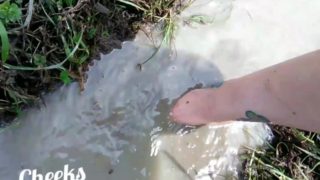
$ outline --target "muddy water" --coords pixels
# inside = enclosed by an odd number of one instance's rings
[[[255,147],[261,145],[268,136],[268,130],[263,124],[251,123],[235,123],[223,126],[212,126],[194,127],[178,125],[171,122],[168,117],[170,109],[177,98],[192,88],[199,87],[215,87],[220,85],[224,80],[240,76],[320,47],[320,18],[316,15],[320,7],[320,3],[298,0],[259,0],[253,1],[241,0],[235,1],[223,0],[198,0],[176,20],[179,26],[173,50],[163,47],[151,61],[143,66],[140,72],[135,66],[150,57],[155,50],[150,40],[141,31],[133,42],[126,42],[121,50],[116,50],[108,55],[102,55],[100,61],[96,61],[89,71],[85,89],[81,94],[76,83],[64,87],[45,97],[44,105],[27,110],[19,120],[19,124],[8,128],[0,134],[0,179],[13,180],[18,179],[19,173],[22,169],[37,169],[39,173],[61,170],[66,163],[73,168],[83,167],[88,180],[115,180],[148,179],[152,180],[197,179],[234,179],[238,177],[239,155],[243,146]],[[215,19],[214,23],[191,25],[187,22],[192,15],[203,15]]]
[[[88,179],[96,180],[109,179],[158,179],[160,175],[155,174],[163,169],[172,170],[171,175],[180,169],[156,166],[158,162],[164,159],[157,157],[161,147],[161,143],[165,145],[172,138],[164,137],[174,133],[178,137],[192,131],[195,127],[177,125],[169,121],[169,112],[174,100],[194,86],[213,87],[222,84],[222,76],[213,63],[198,60],[204,58],[199,56],[181,52],[177,55],[170,55],[171,51],[164,49],[158,53],[152,63],[146,64],[140,72],[135,65],[152,54],[152,47],[144,45],[137,42],[126,42],[121,50],[117,50],[109,55],[102,55],[100,60],[88,73],[88,80],[85,91],[79,94],[78,85],[74,83],[67,87],[62,88],[45,99],[45,105],[28,111],[25,116],[21,118],[19,125],[6,130],[0,135],[1,149],[1,176],[14,180],[22,168],[36,169],[40,172],[56,171],[62,168],[64,164],[68,164],[72,167],[83,167]],[[217,144],[215,151],[224,151],[229,148]],[[221,129],[215,136],[224,138],[226,131]],[[183,166],[190,166],[194,164],[177,162]],[[189,147],[197,150],[197,144]],[[173,155],[176,152],[166,152]],[[200,151],[197,155],[204,155]],[[177,143],[179,140],[172,139]],[[182,144],[179,148],[184,148]],[[232,173],[236,173],[235,168]]]

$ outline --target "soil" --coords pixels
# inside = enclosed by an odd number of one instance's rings
[[[318,134],[316,133],[299,130],[292,128],[275,125],[271,126],[274,137],[267,148],[259,149],[253,155],[258,159],[252,159],[253,150],[248,150],[244,156],[243,169],[241,176],[244,179],[282,179],[271,173],[272,170],[270,166],[282,173],[287,177],[294,179],[305,179],[306,177],[311,180],[316,179],[320,176],[319,155],[320,151],[320,139]]]
[[[11,65],[29,67],[35,67],[31,60],[35,54],[40,54],[44,56],[46,60],[45,66],[60,63],[66,56],[63,42],[60,37],[63,35],[67,42],[72,44],[71,39],[75,37],[74,32],[84,29],[83,40],[89,52],[88,57],[84,57],[84,62],[80,63],[69,61],[62,66],[69,72],[69,76],[74,80],[78,81],[81,85],[85,82],[84,73],[93,59],[98,59],[101,53],[108,53],[115,49],[120,49],[123,41],[130,40],[134,38],[136,32],[143,23],[143,18],[142,13],[131,7],[121,5],[116,3],[116,1],[101,1],[97,7],[97,2],[85,0],[77,3],[73,8],[63,7],[60,9],[54,6],[52,18],[56,17],[61,19],[55,19],[56,26],[53,26],[49,21],[43,10],[45,7],[49,12],[45,5],[35,4],[33,16],[28,29],[27,27],[17,31],[10,31],[22,25],[17,23],[9,24],[7,28],[11,46],[9,60],[6,62]],[[63,84],[60,78],[61,70],[57,69],[49,70],[25,71],[20,70],[6,69],[0,62],[0,126],[4,126],[12,121],[25,108],[41,101],[43,94],[50,92]],[[78,51],[75,55],[74,59],[83,58],[84,51]],[[27,7],[29,1],[22,1],[21,7]],[[27,14],[27,8],[23,8],[22,13]],[[90,20],[84,19],[88,17],[94,17]],[[92,38],[91,30],[95,31]],[[70,31],[68,26],[74,31]]]

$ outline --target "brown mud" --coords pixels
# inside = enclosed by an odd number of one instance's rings
[[[25,28],[23,20],[27,19],[28,13],[29,1],[24,0],[20,3],[17,3],[21,9],[22,14],[21,21],[6,24],[10,43],[10,54],[6,63],[13,66],[18,67],[18,69],[5,67],[4,63],[0,62],[0,119],[3,126],[20,114],[23,109],[41,101],[43,94],[51,91],[62,85],[70,82],[70,80],[77,80],[82,88],[85,81],[85,71],[92,60],[99,58],[100,53],[110,53],[114,48],[119,49],[123,41],[133,39],[137,31],[146,21],[142,12],[131,6],[126,5],[115,0],[107,0],[97,1],[89,0],[67,1],[73,4],[66,4],[67,0],[53,1],[35,1],[33,5],[32,19]],[[78,47],[74,53],[61,67],[65,69],[66,75],[62,75],[62,69],[58,68],[47,70],[46,67],[60,63],[70,55],[77,46],[77,42],[80,42]],[[37,68],[37,70],[24,70],[25,67]]]

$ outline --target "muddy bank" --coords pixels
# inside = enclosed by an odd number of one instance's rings
[[[6,33],[9,40],[8,45],[9,49],[7,58],[3,59],[0,64],[0,118],[3,125],[9,122],[15,117],[20,114],[22,109],[36,102],[41,102],[43,93],[49,92],[63,84],[68,84],[74,80],[78,81],[83,90],[83,84],[85,80],[84,72],[87,71],[88,65],[92,60],[99,57],[99,53],[108,53],[115,49],[119,49],[123,41],[132,39],[137,31],[145,22],[159,22],[159,18],[166,16],[168,19],[168,12],[172,10],[171,8],[178,9],[180,2],[174,0],[165,2],[159,1],[134,1],[131,4],[127,1],[111,0],[113,1],[105,0],[100,1],[90,0],[69,1],[65,0],[57,1],[8,1],[0,4],[0,10],[7,8],[6,14],[2,12],[0,18],[5,28],[4,36]],[[10,15],[9,12],[16,12]],[[7,53],[2,50],[2,54]],[[14,15],[15,19],[11,18]]]

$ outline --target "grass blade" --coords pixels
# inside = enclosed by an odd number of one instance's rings
[[[294,146],[294,147],[300,150],[310,156],[311,156],[316,159],[320,161],[320,157],[315,154],[304,149],[295,145]]]
[[[140,6],[128,0],[117,0],[120,2],[131,6],[143,11],[146,12],[147,10]]]
[[[73,56],[78,49],[83,37],[84,30],[82,30],[79,38],[75,46],[71,52],[67,56],[63,61],[57,64],[48,66],[46,67],[30,67],[16,66],[8,64],[3,64],[4,67],[8,69],[20,70],[25,71],[31,71],[42,70],[59,69],[64,70],[63,64]]]
[[[5,27],[3,23],[2,22],[1,20],[0,23],[0,34],[2,46],[1,56],[2,60],[2,62],[6,62],[9,56],[9,51],[10,47],[8,35]]]

